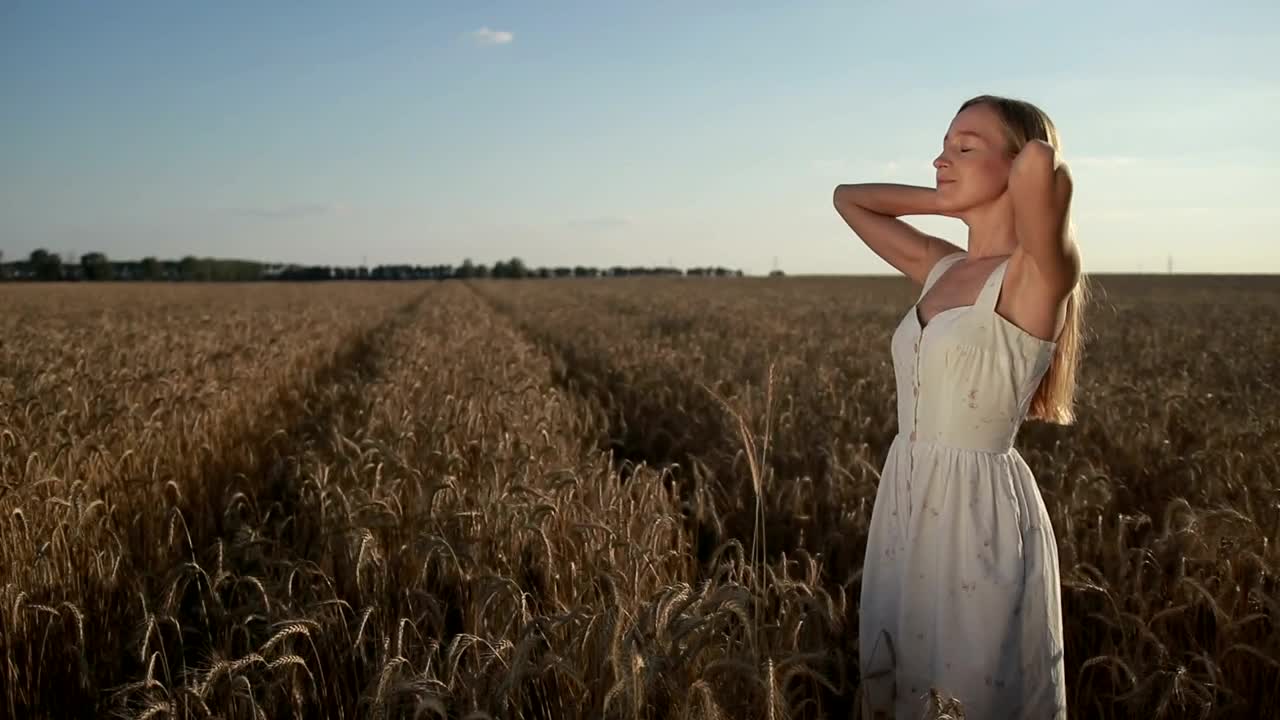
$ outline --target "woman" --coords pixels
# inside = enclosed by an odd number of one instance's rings
[[[872,513],[861,588],[860,661],[867,717],[917,718],[931,690],[958,700],[969,718],[1064,718],[1066,705],[1059,569],[1055,535],[1033,474],[1012,443],[1025,417],[1070,425],[1081,342],[1081,309],[1085,291],[1069,216],[1072,182],[1052,121],[1037,107],[1024,101],[983,94],[964,103],[952,121],[937,159],[935,188],[880,183],[837,186],[833,204],[852,230],[879,256],[923,287],[917,301],[896,328],[890,345],[896,374],[899,431],[885,461]],[[967,251],[904,223],[898,215],[934,214],[961,219],[968,227]]]

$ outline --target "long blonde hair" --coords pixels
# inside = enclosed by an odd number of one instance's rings
[[[1079,280],[1068,298],[1065,324],[1060,334],[1048,369],[1033,397],[1027,414],[1028,418],[1063,425],[1073,424],[1075,420],[1074,402],[1083,347],[1083,310],[1089,298],[1090,292],[1085,274],[1081,273]],[[975,105],[984,104],[996,111],[1004,126],[1009,152],[1015,156],[1030,140],[1037,139],[1050,143],[1058,152],[1062,151],[1060,137],[1055,125],[1045,112],[1033,104],[1023,100],[995,95],[984,94],[971,98],[962,104],[958,112]],[[1068,217],[1068,232],[1074,237],[1075,225]]]

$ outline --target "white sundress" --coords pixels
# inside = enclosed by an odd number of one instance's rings
[[[859,632],[861,676],[868,717],[920,718],[931,689],[960,701],[968,719],[1066,718],[1063,629],[1056,539],[1033,473],[1012,443],[1038,385],[1047,370],[1056,344],[1029,334],[994,311],[1009,259],[992,271],[974,304],[942,310],[922,328],[916,307],[943,272],[967,254],[960,251],[939,260],[929,272],[919,297],[894,332],[891,347],[896,379],[898,427],[882,471],[873,508],[861,588]]]

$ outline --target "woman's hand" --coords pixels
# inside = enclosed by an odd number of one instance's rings
[[[1029,173],[1055,171],[1064,166],[1065,162],[1054,146],[1044,140],[1034,139],[1027,142],[1015,157],[1010,172],[1010,185],[1014,184],[1017,179],[1025,179]]]
[[[1073,192],[1073,182],[1068,166],[1052,145],[1041,140],[1031,140],[1015,157],[1010,173],[1008,195],[1013,207],[1015,231],[1022,249],[1033,260],[1046,284],[1053,289],[1068,292],[1077,282],[1080,272],[1079,253],[1070,229],[1069,216]]]

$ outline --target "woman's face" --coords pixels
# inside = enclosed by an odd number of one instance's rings
[[[943,149],[933,163],[936,170],[936,187],[941,205],[945,210],[958,213],[991,203],[1000,198],[1007,188],[1013,157],[1008,151],[1003,126],[996,111],[984,103],[970,107],[957,114],[951,123],[944,138]]]

